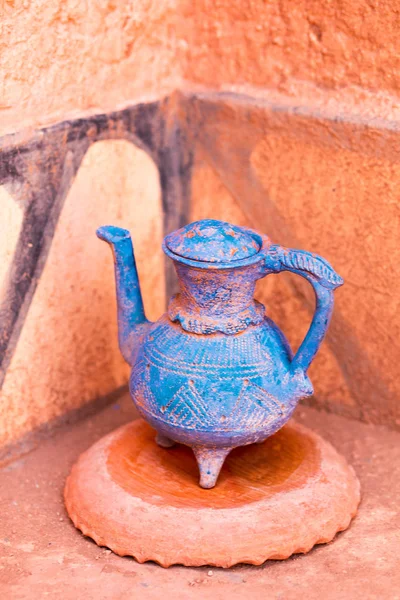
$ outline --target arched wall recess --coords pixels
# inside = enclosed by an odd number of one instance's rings
[[[162,228],[161,209],[161,194],[157,167],[149,155],[126,140],[107,140],[96,142],[88,149],[65,200],[56,226],[47,257],[3,384],[0,418],[2,424],[3,438],[0,443],[4,444],[12,438],[90,400],[107,394],[126,383],[128,372],[117,346],[112,266],[106,249],[95,236],[96,227],[105,223],[123,224],[132,230],[147,310],[150,318],[156,318],[164,309],[165,299],[163,257],[161,251]]]
[[[12,444],[24,434],[52,421],[56,417],[112,391],[127,379],[127,374],[111,331],[99,342],[99,321],[85,320],[82,314],[97,300],[88,296],[87,280],[104,249],[95,236],[96,227],[107,222],[126,225],[132,231],[143,281],[145,302],[149,318],[155,318],[165,305],[165,264],[160,247],[163,234],[187,220],[181,207],[187,204],[181,197],[187,190],[185,170],[190,170],[190,159],[182,166],[180,149],[185,142],[173,115],[179,97],[157,102],[137,105],[119,112],[66,122],[36,133],[26,143],[13,136],[1,139],[0,183],[15,191],[10,197],[21,214],[21,223],[3,280],[0,328],[0,413],[2,455],[7,456]],[[47,350],[40,347],[46,338],[44,330],[46,318],[61,331],[71,318],[68,347],[66,339],[53,340],[54,348],[60,347],[59,357],[45,358]],[[105,283],[101,279],[91,283],[114,303],[113,282]],[[114,310],[109,309],[109,328],[114,321]],[[65,293],[71,300],[63,306]],[[42,316],[38,306],[45,307],[49,303]],[[92,349],[100,356],[93,360]],[[31,373],[30,362],[37,367]],[[45,275],[53,269],[52,278]],[[87,325],[78,327],[81,319]],[[47,383],[44,389],[39,379]],[[73,329],[78,333],[71,339]],[[81,275],[86,267],[86,278]],[[102,359],[104,368],[98,368]]]

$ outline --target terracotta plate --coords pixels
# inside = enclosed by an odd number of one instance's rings
[[[73,468],[65,488],[66,507],[75,526],[101,546],[106,546],[121,556],[130,555],[140,562],[151,560],[163,566],[182,564],[190,566],[211,565],[226,567],[239,563],[261,564],[268,559],[284,559],[295,553],[306,553],[316,544],[331,541],[337,532],[346,529],[356,512],[360,497],[359,484],[353,470],[330,444],[306,428],[292,422],[263,443],[235,449],[227,458],[216,487],[208,491],[198,486],[198,469],[192,451],[183,445],[167,449],[159,448],[154,441],[155,433],[144,421],[138,420],[120,428],[102,439],[81,456]]]

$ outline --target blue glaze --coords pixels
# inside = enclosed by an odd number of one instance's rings
[[[130,232],[124,229],[112,226],[99,227],[96,233],[99,238],[110,244],[113,249],[115,268],[116,285],[118,297],[118,329],[119,347],[124,358],[130,365],[137,342],[142,336],[149,323],[145,316],[143,303]]]
[[[158,432],[157,441],[167,448],[175,441],[192,447],[199,465],[201,486],[207,488],[214,486],[225,458],[232,448],[265,440],[287,422],[301,398],[314,392],[306,372],[318,349],[327,330],[333,307],[333,290],[344,283],[328,263],[317,255],[272,244],[267,237],[249,229],[214,220],[203,220],[189,225],[167,236],[162,248],[174,261],[180,285],[180,292],[170,300],[168,312],[155,323],[151,323],[145,318],[131,240],[126,230],[108,226],[98,229],[98,236],[113,246],[118,300],[119,343],[124,356],[131,366],[130,389],[133,400],[140,413]],[[265,313],[265,307],[254,300],[255,283],[259,278],[286,270],[299,274],[310,282],[316,295],[316,311],[305,339],[294,357],[285,336]]]
[[[167,236],[165,240],[165,247],[177,257],[191,259],[208,263],[212,262],[223,263],[245,259],[259,252],[261,245],[261,239],[242,227],[234,226],[227,223],[209,219],[198,222],[184,228],[181,233],[175,232]]]

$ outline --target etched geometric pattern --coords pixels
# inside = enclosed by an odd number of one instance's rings
[[[169,421],[177,425],[187,428],[194,428],[209,427],[214,419],[210,419],[210,412],[207,408],[202,398],[195,388],[193,383],[189,382],[189,386],[183,385],[165,406],[161,407],[161,411]]]
[[[183,334],[181,330],[176,332],[176,327],[172,327],[168,319],[163,317],[152,332],[151,340],[147,341],[144,351],[146,360],[152,365],[164,371],[179,372],[182,376],[193,377],[203,376],[208,373],[213,376],[217,374],[219,379],[227,379],[236,378],[239,370],[243,378],[260,376],[265,375],[278,365],[273,358],[282,346],[282,341],[267,323],[260,331],[246,331],[240,336],[223,336],[212,339],[206,336],[199,336],[194,340],[192,335]],[[282,368],[286,368],[285,357],[283,359]]]
[[[250,429],[258,428],[277,418],[283,416],[283,412],[282,405],[264,389],[254,384],[244,382],[241,392],[229,418],[230,423],[240,423],[241,426]]]
[[[147,408],[155,415],[161,411],[164,420],[176,426],[188,429],[210,429],[222,431],[230,431],[240,429],[245,429],[252,431],[264,427],[276,419],[280,419],[284,414],[284,406],[260,386],[245,381],[232,410],[222,418],[216,415],[209,403],[205,402],[201,394],[197,391],[193,382],[182,385],[169,401],[163,406],[156,409],[154,398],[150,390],[149,381],[146,381],[143,387],[144,396],[146,400]]]

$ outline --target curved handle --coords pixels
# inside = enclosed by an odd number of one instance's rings
[[[264,274],[288,271],[298,274],[308,280],[313,287],[316,298],[316,309],[309,329],[292,362],[292,368],[307,371],[327,331],[332,313],[334,301],[332,291],[344,283],[342,278],[338,275],[327,261],[321,257],[307,251],[285,248],[278,245],[270,245],[264,264]]]

